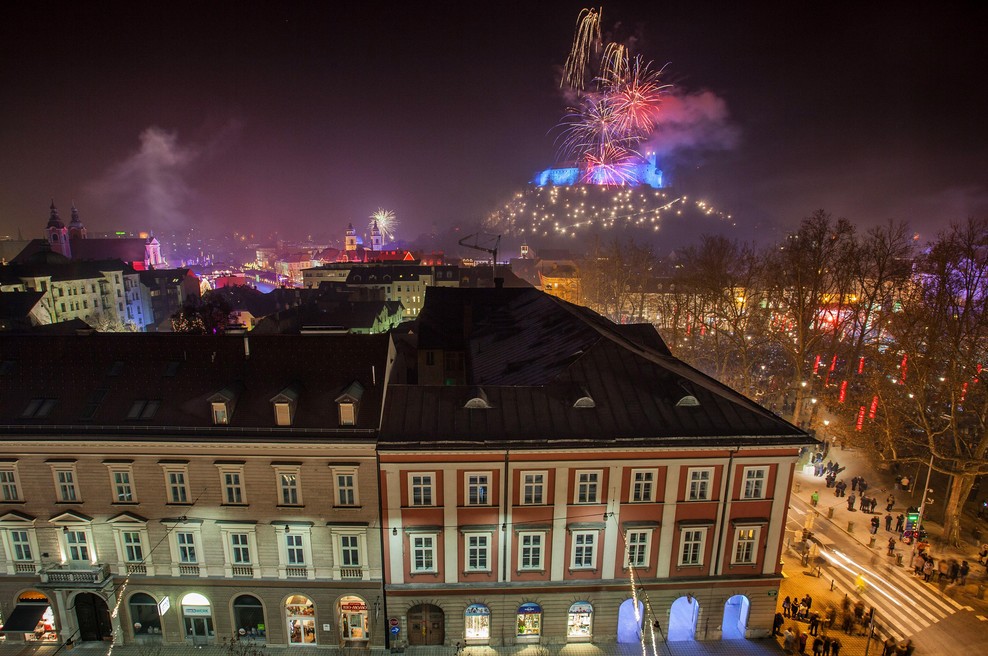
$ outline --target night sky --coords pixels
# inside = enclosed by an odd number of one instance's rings
[[[152,229],[159,232],[196,226],[288,236],[338,237],[348,221],[362,226],[377,207],[393,209],[399,218],[398,237],[410,240],[429,230],[473,225],[555,159],[553,128],[565,110],[557,79],[570,45],[581,2],[162,2],[6,2],[0,10],[0,235],[41,237],[52,196],[66,220],[73,199],[90,231]],[[866,225],[902,218],[926,239],[947,222],[988,213],[988,95],[985,90],[987,4],[667,2],[603,3],[603,27],[666,70],[678,93],[715,100],[727,111],[662,162],[675,183],[737,217],[733,237],[770,240],[819,207]]]

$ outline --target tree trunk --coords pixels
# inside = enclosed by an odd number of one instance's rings
[[[943,536],[946,543],[956,547],[961,546],[962,540],[962,518],[963,508],[970,494],[975,478],[975,474],[971,473],[952,474],[952,483],[949,496],[945,503],[944,528]]]

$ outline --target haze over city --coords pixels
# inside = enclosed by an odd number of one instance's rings
[[[39,236],[51,198],[62,208],[75,201],[90,230],[203,230],[338,238],[346,222],[363,225],[377,208],[389,208],[398,216],[397,239],[412,241],[423,233],[475,226],[557,158],[558,124],[568,104],[558,82],[583,2],[497,3],[159,3],[9,3],[0,10],[0,82],[5,90],[0,115],[0,173],[6,185],[0,200],[0,235]],[[731,237],[770,241],[819,207],[866,225],[901,218],[926,239],[946,223],[988,210],[988,133],[980,126],[988,106],[979,72],[988,50],[979,31],[988,16],[980,4],[910,7],[899,4],[755,5],[608,2],[600,7],[602,32],[663,70],[663,81],[674,85],[663,111],[681,113],[659,163],[678,192],[691,194],[733,218],[718,223]]]

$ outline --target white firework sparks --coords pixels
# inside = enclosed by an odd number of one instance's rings
[[[385,242],[393,242],[395,239],[395,230],[398,224],[395,212],[391,210],[380,208],[370,216],[372,222],[376,222],[377,226],[380,231]]]

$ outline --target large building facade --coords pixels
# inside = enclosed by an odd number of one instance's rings
[[[0,606],[6,639],[201,645],[247,636],[271,646],[371,648],[391,645],[634,643],[651,640],[753,638],[771,632],[790,482],[800,447],[811,442],[808,435],[675,359],[651,326],[622,326],[534,289],[456,289],[430,286],[419,320],[387,335],[140,335],[18,336],[0,341]]]

